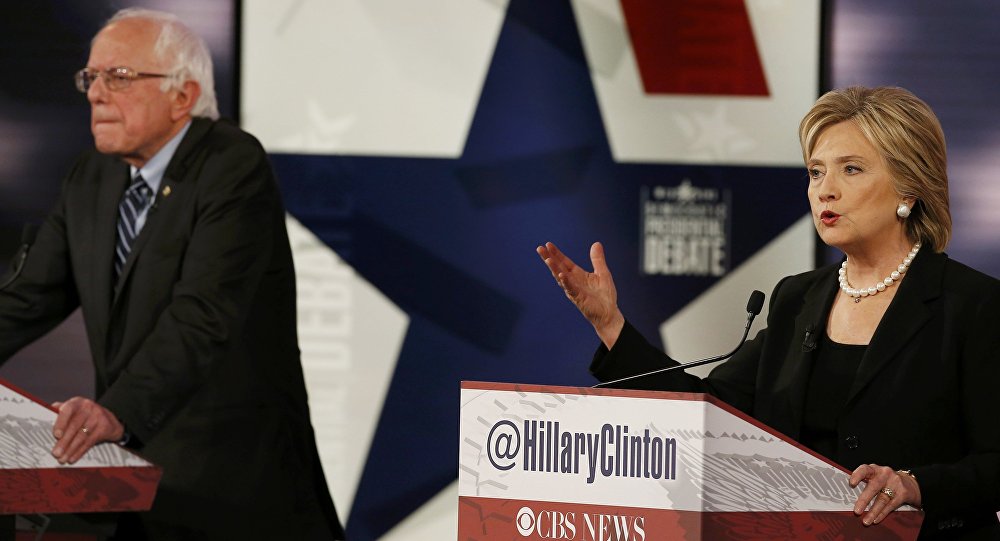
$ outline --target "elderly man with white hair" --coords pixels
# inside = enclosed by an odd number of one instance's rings
[[[54,209],[41,226],[20,272],[0,293],[0,359],[5,359],[81,307],[96,374],[96,400],[75,396],[59,403],[52,453],[61,463],[74,463],[97,442],[124,442],[163,468],[163,477],[151,512],[122,515],[115,539],[341,539],[343,535],[318,459],[297,345],[294,271],[279,191],[263,148],[252,136],[217,118],[211,59],[202,40],[171,14],[129,8],[116,14],[94,38],[86,67],[76,74],[76,87],[87,95],[96,150],[83,154],[66,179]]]

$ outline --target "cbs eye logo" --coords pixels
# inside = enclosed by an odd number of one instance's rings
[[[577,531],[575,513],[544,510],[536,514],[531,508],[524,506],[516,513],[514,521],[518,531],[522,537],[536,537],[541,539],[564,540],[570,541],[576,538]]]
[[[535,517],[534,513],[530,508],[525,506],[518,511],[515,522],[519,533],[523,536],[526,537],[530,536],[533,532],[535,524]]]

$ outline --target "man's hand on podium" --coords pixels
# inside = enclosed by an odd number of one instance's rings
[[[53,407],[59,411],[53,430],[53,434],[57,441],[52,451],[53,456],[62,464],[75,463],[95,444],[107,441],[117,442],[121,440],[124,434],[124,426],[113,413],[92,400],[81,397],[74,397],[66,401],[53,403]]]

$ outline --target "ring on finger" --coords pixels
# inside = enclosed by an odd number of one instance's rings
[[[89,433],[89,429],[85,426],[81,428],[81,432],[84,434],[88,434]]]
[[[893,489],[886,487],[884,487],[880,492],[885,495],[891,500],[893,499],[895,495],[895,491]]]

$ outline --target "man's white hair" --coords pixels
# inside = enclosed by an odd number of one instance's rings
[[[117,22],[130,19],[138,19],[152,22],[160,27],[160,32],[154,45],[154,54],[159,60],[163,61],[169,75],[161,85],[161,90],[166,91],[172,88],[180,88],[185,81],[192,80],[199,84],[201,93],[191,112],[191,116],[218,119],[219,115],[215,91],[212,60],[205,42],[177,17],[170,13],[140,8],[127,8],[119,11],[108,20],[105,27]]]

